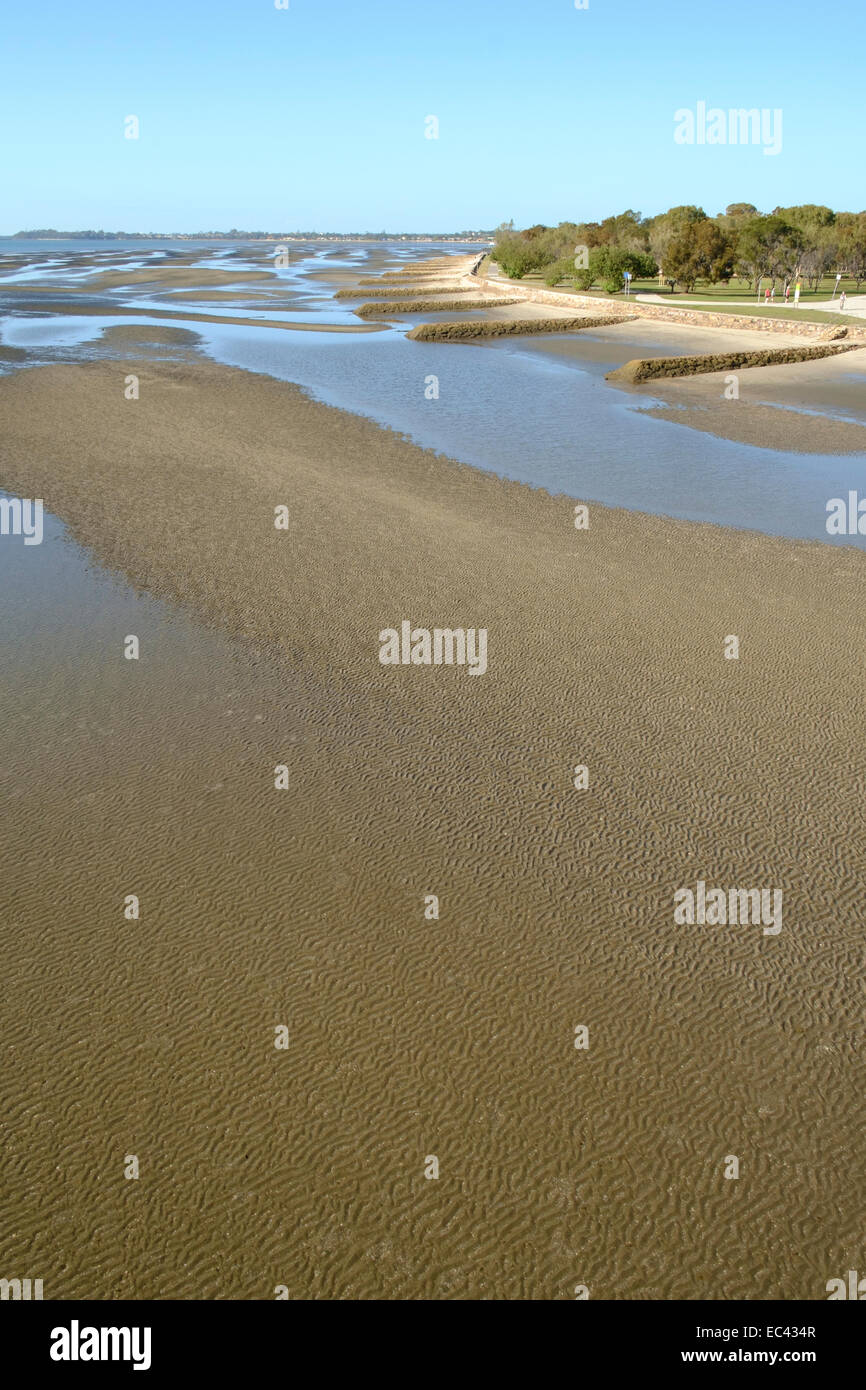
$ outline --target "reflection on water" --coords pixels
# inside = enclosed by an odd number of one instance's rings
[[[786,453],[729,442],[647,414],[652,400],[615,389],[603,379],[608,370],[647,351],[646,335],[638,343],[622,328],[545,338],[544,342],[505,340],[468,344],[408,342],[406,330],[429,315],[404,315],[396,326],[374,335],[329,334],[187,321],[203,352],[220,362],[296,382],[318,399],[367,416],[427,446],[485,470],[581,499],[676,517],[757,529],[768,533],[866,546],[866,537],[831,539],[825,529],[827,500],[866,485],[864,457]],[[136,309],[134,318],[64,315],[17,314],[8,295],[0,331],[3,345],[29,349],[25,365],[105,354],[101,330],[127,322],[184,325],[184,319],[148,319],[147,308],[185,313],[212,311],[226,317],[276,317],[326,325],[357,322],[349,301],[333,301],[340,274],[368,263],[371,273],[398,259],[392,246],[290,247],[290,265],[278,271],[278,282],[242,281],[219,287],[251,293],[251,300],[220,301],[220,296],[177,299],[162,285],[150,295],[139,285],[112,291],[102,302]],[[196,265],[239,271],[273,267],[274,248],[196,248],[180,243]],[[401,260],[474,250],[445,245],[399,248]],[[57,246],[50,249],[58,285],[83,251],[81,245],[59,261]],[[130,261],[102,245],[99,272]],[[149,252],[157,265],[169,252]],[[277,298],[259,299],[263,286]]]

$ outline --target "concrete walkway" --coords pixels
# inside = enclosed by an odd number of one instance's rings
[[[805,309],[839,313],[856,318],[866,318],[866,294],[847,296],[845,310],[839,310],[839,296],[827,301],[803,301],[802,306]],[[666,304],[672,307],[677,304],[719,309],[719,301],[703,300],[689,296],[687,300],[681,297],[645,292],[639,292],[634,295],[635,300],[650,303]],[[726,300],[722,302],[727,306],[753,309],[766,303],[764,296],[755,296],[747,300],[741,301]],[[800,312],[795,308],[792,298],[786,305],[783,297],[777,297],[769,304],[772,308],[790,312],[792,316]]]

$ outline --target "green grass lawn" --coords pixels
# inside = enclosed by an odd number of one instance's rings
[[[758,304],[758,295],[754,289],[750,289],[747,283],[737,280],[725,284],[707,285],[700,281],[691,294],[678,293],[670,295],[667,287],[660,290],[657,279],[635,282],[635,289],[642,292],[662,294],[674,302],[688,303],[695,300],[709,300],[723,304],[727,301],[752,301]],[[799,303],[827,301],[833,296],[835,289],[835,275],[822,280],[817,290],[809,290],[804,282]],[[849,295],[858,293],[853,279],[843,277],[839,287],[840,293],[843,289]],[[784,305],[784,296],[777,281],[775,303]],[[763,300],[766,281],[761,289],[761,300]]]

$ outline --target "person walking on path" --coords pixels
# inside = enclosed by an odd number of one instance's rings
[[[846,292],[843,290],[840,297],[839,306],[840,310],[844,311],[846,300]]]

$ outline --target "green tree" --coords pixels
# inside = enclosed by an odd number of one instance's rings
[[[574,255],[566,255],[558,258],[544,268],[543,275],[546,286],[553,288],[564,280],[575,277]]]
[[[838,253],[839,257],[838,269],[846,271],[855,281],[855,288],[859,290],[861,282],[866,279],[866,213],[858,214],[840,214],[837,220],[839,239]]]
[[[706,219],[702,221],[687,223],[678,236],[669,243],[664,264],[665,275],[683,287],[688,294],[699,278],[711,284],[729,280],[734,270],[735,251],[733,242],[714,220]]]
[[[813,227],[822,227],[831,226],[835,221],[835,214],[832,209],[824,205],[805,204],[788,207],[778,207],[773,210],[773,215],[781,217],[787,222],[805,231]]]
[[[771,215],[754,218],[745,224],[739,234],[736,253],[738,265],[751,285],[756,286],[765,276],[774,280],[782,275],[787,279],[796,273],[804,243],[803,233],[779,216]]]
[[[577,274],[575,281],[578,288],[587,288],[598,282],[610,294],[621,292],[624,285],[624,272],[629,271],[634,278],[650,278],[657,273],[656,262],[649,253],[628,251],[611,245],[604,245],[593,249],[590,253],[588,270]]]
[[[703,209],[694,205],[679,205],[652,219],[647,225],[649,249],[667,274],[667,252],[671,243],[682,235],[690,225],[706,220],[706,214]]]
[[[835,227],[830,224],[818,228],[812,227],[804,232],[804,245],[800,260],[800,269],[811,289],[817,289],[823,277],[830,273],[839,260],[840,239]]]
[[[522,241],[518,238],[497,242],[493,249],[493,258],[510,279],[521,279],[529,272],[539,269],[547,263],[547,252],[542,246]]]
[[[640,213],[628,208],[621,214],[605,218],[599,226],[599,243],[614,246],[621,250],[639,253],[650,250],[646,227]]]
[[[540,268],[550,259],[543,235],[547,229],[542,227],[530,229],[534,235],[530,236],[514,230],[513,224],[501,224],[496,233],[496,238],[492,253],[493,258],[509,278],[519,279],[532,270]]]

